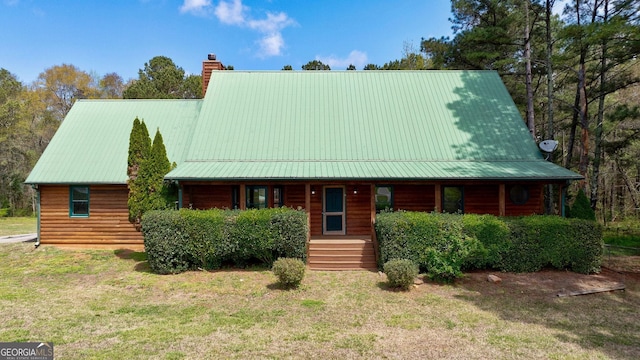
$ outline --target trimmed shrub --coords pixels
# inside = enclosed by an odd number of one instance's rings
[[[493,266],[503,271],[518,272],[535,272],[545,267],[544,260],[546,256],[543,252],[544,246],[540,238],[540,227],[527,217],[522,218],[508,219],[508,225],[510,233],[507,239],[507,244],[502,251],[502,256],[499,262],[494,263]]]
[[[469,244],[469,253],[463,264],[463,268],[468,269],[484,269],[494,267],[501,262],[504,251],[509,247],[509,243],[510,230],[506,223],[500,218],[490,215],[465,214],[462,219],[463,223],[463,231]]]
[[[216,209],[199,211],[194,211],[182,208],[179,212],[184,222],[184,228],[186,235],[186,248],[189,261],[193,268],[200,268],[209,270],[218,268],[224,259],[219,250],[223,241],[225,211]]]
[[[295,288],[299,286],[304,277],[306,266],[302,260],[291,258],[278,258],[273,264],[272,270],[278,279],[278,280],[284,287],[291,288]]]
[[[167,210],[150,212],[148,216],[144,215],[142,228],[145,241],[145,249],[149,254],[151,270],[158,273],[175,273],[197,268],[208,269],[215,269],[228,262],[241,267],[255,260],[270,267],[276,257],[287,257],[306,258],[307,217],[306,212],[284,208],[240,211],[236,210],[196,210],[182,209],[178,211]]]
[[[595,213],[592,208],[589,200],[582,189],[580,189],[573,204],[570,209],[570,216],[571,218],[587,220],[595,221],[596,219]]]
[[[379,214],[376,221],[376,229],[382,262],[387,261],[395,257],[409,259],[413,261],[433,279],[440,281],[451,281],[460,276],[462,268],[469,269],[490,268],[503,271],[522,272],[533,272],[549,266],[560,269],[568,269],[582,273],[591,273],[599,271],[602,258],[603,244],[601,227],[596,222],[576,219],[567,219],[555,216],[531,216],[519,218],[500,218],[489,215],[461,215],[398,212]]]
[[[463,274],[461,269],[472,249],[479,246],[474,238],[467,239],[463,231],[462,215],[415,212],[404,212],[400,211],[393,213],[381,213],[376,220],[376,229],[380,247],[381,259],[383,263],[395,258],[409,259],[419,266],[420,270],[427,272],[430,278],[440,281],[450,281]]]
[[[274,211],[271,221],[271,225],[274,236],[273,248],[277,257],[297,258],[306,261],[307,251],[306,252],[308,227],[307,220],[307,215],[305,211],[301,210],[294,210],[285,208],[281,208]]]
[[[392,259],[384,264],[383,269],[384,273],[386,274],[389,286],[393,288],[400,288],[404,290],[409,290],[419,272],[418,266],[412,261],[408,259]]]
[[[413,251],[408,247],[413,244],[416,237],[412,235],[414,229],[414,225],[410,221],[408,217],[408,212],[399,211],[397,212],[382,212],[377,215],[375,225],[380,251],[380,261],[383,264],[392,259],[409,259],[418,264],[418,252]]]
[[[526,217],[507,219],[507,224],[511,230],[510,239],[511,244],[504,252],[503,259],[497,266],[500,270],[518,272],[533,272],[549,266],[559,269],[568,269],[581,273],[590,273],[599,272],[602,259],[603,245],[601,226],[593,221],[577,219],[567,219],[555,216],[529,216]]]
[[[437,220],[436,224],[440,230],[429,240],[422,256],[419,264],[427,270],[429,278],[436,281],[445,282],[451,282],[462,275],[462,266],[468,257],[472,246],[478,248],[476,239],[467,240],[463,230],[462,216],[454,214],[439,214],[433,217]]]
[[[585,274],[596,273],[600,272],[601,265],[604,252],[603,230],[601,225],[595,222],[588,220],[572,220],[572,233],[570,246],[571,250],[568,259],[569,267],[576,272]]]
[[[188,235],[185,229],[185,224],[184,219],[179,212],[171,211],[150,211],[143,216],[142,225],[142,229],[144,236],[144,244],[147,255],[147,260],[151,271],[160,274],[166,274],[179,273],[188,270],[192,267],[192,262],[190,261],[193,256],[189,254],[188,243]]]
[[[232,261],[238,265],[243,266],[253,259],[257,259],[259,262],[271,265],[274,259],[273,254],[273,247],[274,241],[270,224],[273,213],[273,209],[265,209],[261,210],[253,209],[241,211],[234,211],[227,225],[232,225],[228,230],[227,240],[229,241],[229,248],[234,250],[230,255]]]

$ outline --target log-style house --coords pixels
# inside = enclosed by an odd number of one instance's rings
[[[386,208],[425,211],[480,213],[509,216],[543,213],[543,186],[549,184],[565,185],[581,176],[545,160],[528,131],[516,107],[496,71],[277,71],[273,72],[223,71],[218,60],[203,61],[204,100],[81,100],[76,102],[26,182],[38,189],[39,213],[39,243],[71,246],[142,247],[142,236],[128,220],[126,174],[129,131],[135,116],[144,120],[151,134],[160,128],[170,160],[178,166],[165,177],[179,186],[179,207],[201,208],[259,208],[285,206],[307,210],[310,221],[310,249],[318,248],[316,257],[310,257],[311,267],[324,268],[347,253],[350,243],[375,244],[374,225],[376,212]],[[348,267],[371,267],[371,261],[356,258]]]

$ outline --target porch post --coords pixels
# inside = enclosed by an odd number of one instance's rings
[[[246,188],[245,184],[240,184],[239,189],[240,194],[239,195],[239,209],[242,210],[246,210]]]
[[[310,236],[310,227],[311,207],[311,186],[308,182],[305,185],[305,210],[307,214],[308,235],[308,239]]]
[[[442,197],[441,184],[439,184],[441,183],[435,184],[435,212],[439,213],[442,212]]]
[[[307,232],[306,236],[307,236],[306,242],[307,244],[306,248],[307,256],[307,262],[308,264],[309,254],[309,247],[311,232],[311,219],[310,221],[311,215],[311,187],[310,183],[306,183],[305,186],[305,211],[307,215]]]
[[[375,184],[371,184],[370,187],[370,192],[371,196],[370,203],[370,211],[371,211],[370,215],[372,227],[372,231],[374,226],[376,218],[376,201],[375,203],[376,188]]]
[[[499,216],[505,216],[506,210],[506,194],[505,185],[506,184],[503,183],[499,184]]]
[[[378,243],[375,229],[376,215],[376,203],[375,199],[376,193],[376,186],[372,183],[370,186],[370,205],[371,215],[370,213],[371,219],[371,238],[373,243],[374,249],[374,255],[377,263],[379,259],[379,247]]]
[[[562,218],[566,217],[565,210],[566,192],[566,188],[563,184],[559,184],[559,192],[558,196],[559,196],[558,202],[560,209],[559,208],[559,213]]]

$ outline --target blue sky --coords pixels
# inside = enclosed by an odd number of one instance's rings
[[[310,60],[319,59],[335,70],[344,70],[351,62],[359,70],[368,63],[381,64],[402,57],[404,43],[411,44],[418,50],[421,37],[451,36],[450,0],[429,0],[363,1],[355,0],[295,1],[273,0],[45,0],[0,0],[0,67],[8,70],[28,85],[47,68],[65,63],[99,76],[112,72],[120,74],[124,79],[137,78],[138,69],[155,56],[166,55],[189,73],[199,74],[208,53],[215,53],[224,65],[233,65],[236,70],[279,70],[289,63],[296,71]]]

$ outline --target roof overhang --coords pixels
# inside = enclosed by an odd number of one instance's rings
[[[164,177],[169,180],[214,181],[281,180],[285,181],[306,180],[329,180],[426,181],[470,181],[568,181],[584,179],[581,175],[544,160],[531,160],[527,161],[209,161],[185,162]]]

